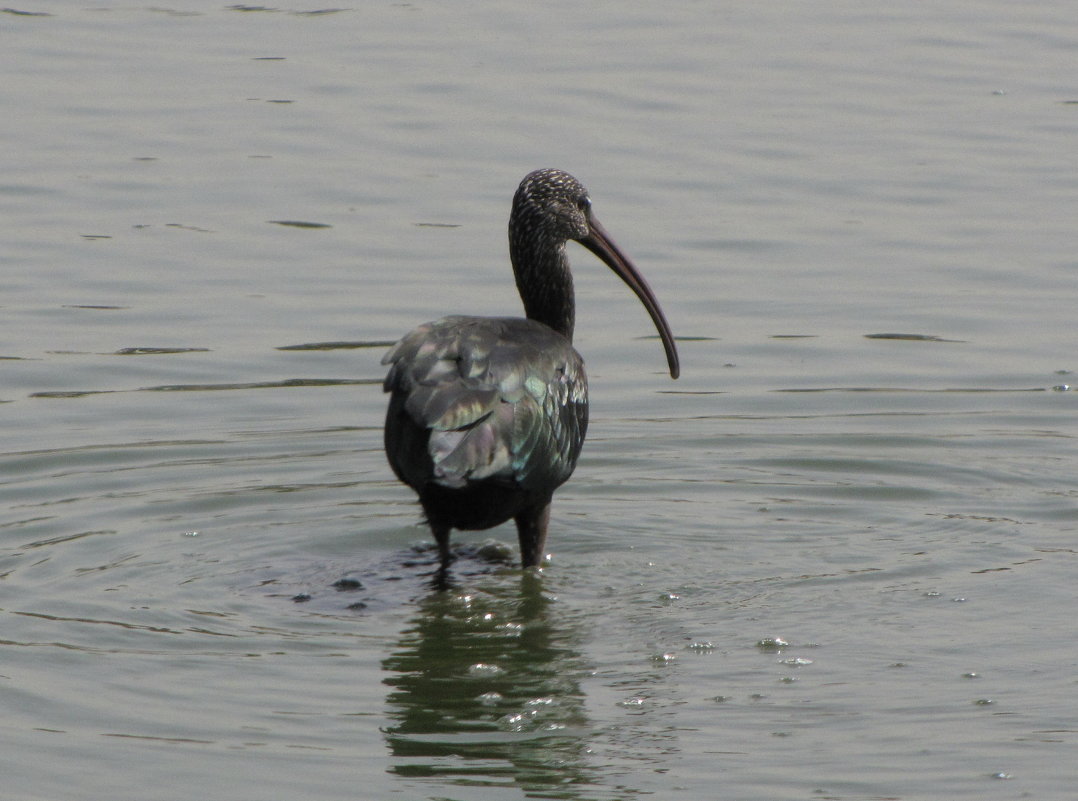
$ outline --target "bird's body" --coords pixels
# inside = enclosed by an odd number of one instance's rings
[[[644,302],[664,339],[672,377],[678,377],[677,353],[669,329],[648,286],[591,215],[586,190],[571,176],[558,170],[539,170],[526,176],[515,196],[510,223],[510,255],[528,318],[448,317],[419,326],[398,342],[382,360],[391,366],[383,387],[390,395],[385,430],[386,453],[397,477],[416,491],[440,550],[443,571],[449,562],[449,531],[485,529],[513,519],[517,524],[523,567],[535,566],[542,560],[552,493],[572,475],[586,434],[588,415],[587,381],[581,357],[572,346],[574,318],[573,289],[563,245],[569,237],[581,242],[614,269]]]
[[[450,528],[469,530],[485,529],[548,507],[553,491],[572,475],[587,427],[587,386],[581,358],[564,337],[543,324],[520,318],[449,317],[417,328],[397,344],[385,359],[392,364],[385,386],[391,395],[386,427],[386,450],[399,479],[418,490],[427,518],[440,544]]]

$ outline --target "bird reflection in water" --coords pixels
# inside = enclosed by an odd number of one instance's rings
[[[503,576],[504,583],[467,594],[435,591],[426,597],[395,653],[382,662],[387,675],[389,716],[395,722],[384,730],[394,761],[393,772],[405,778],[430,778],[457,785],[499,787],[511,782],[527,792],[557,792],[559,798],[580,798],[593,783],[585,762],[590,734],[578,678],[587,672],[574,645],[579,633],[561,616],[551,615],[551,600],[543,589],[541,576],[530,573]]]

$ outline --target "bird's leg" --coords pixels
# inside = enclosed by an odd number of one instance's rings
[[[524,568],[539,566],[544,555],[545,543],[550,514],[550,501],[543,505],[530,508],[515,516],[514,520],[517,525],[522,564]]]
[[[438,547],[440,560],[440,570],[444,572],[447,570],[451,561],[450,546],[450,527],[443,524],[438,524],[431,522],[430,526]]]

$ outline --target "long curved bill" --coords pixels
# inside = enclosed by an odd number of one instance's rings
[[[595,217],[589,218],[590,232],[588,236],[578,241],[611,268],[632,290],[643,303],[655,325],[662,341],[666,353],[671,378],[677,379],[680,373],[679,358],[674,339],[667,321],[651,288],[629,259],[613,241]]]

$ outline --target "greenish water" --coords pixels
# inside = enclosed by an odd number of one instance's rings
[[[0,756],[6,796],[19,799],[332,798],[1066,799],[1074,781],[1076,624],[1072,612],[1078,514],[1074,324],[1073,45],[1078,33],[1069,5],[986,3],[970,9],[818,4],[639,6],[384,5],[345,10],[48,6],[47,16],[0,13],[3,117],[0,379]],[[589,185],[598,217],[649,278],[681,342],[682,378],[672,383],[646,313],[591,255],[576,247],[578,335],[592,387],[592,424],[578,472],[556,497],[545,573],[526,576],[489,554],[514,553],[512,529],[464,536],[450,591],[431,588],[432,555],[410,491],[394,482],[381,450],[383,348],[417,323],[449,313],[509,314],[518,309],[504,244],[509,202],[520,176],[538,166],[563,166]]]

